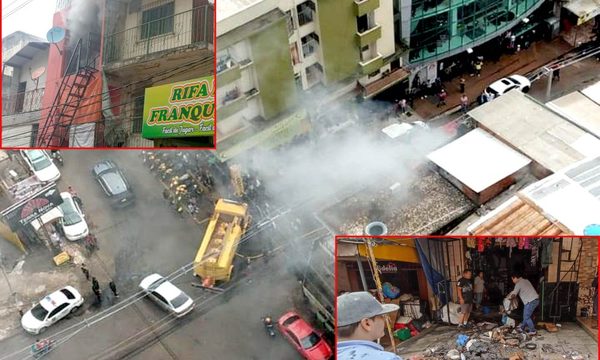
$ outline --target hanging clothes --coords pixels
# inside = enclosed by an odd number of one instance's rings
[[[537,263],[539,255],[539,251],[540,241],[539,239],[535,239],[531,241],[531,249],[532,253],[531,258],[531,266],[535,267]]]
[[[467,247],[470,248],[476,248],[476,239],[474,238],[467,238]]]
[[[521,238],[523,237],[519,238],[518,248],[519,250],[523,250],[524,248],[525,242],[525,238]]]
[[[541,240],[542,244],[542,252],[541,257],[542,267],[544,268],[549,266],[552,262],[552,261],[553,239],[543,239]]]
[[[484,251],[484,239],[480,238],[477,239],[477,244],[478,252],[480,252],[480,253]]]

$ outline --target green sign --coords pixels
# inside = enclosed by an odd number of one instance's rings
[[[215,104],[214,97],[215,87],[214,76],[210,76],[191,80],[148,88],[145,91],[142,137],[149,139],[207,136],[214,135]]]

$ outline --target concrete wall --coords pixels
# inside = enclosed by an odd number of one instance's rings
[[[380,0],[380,5],[378,9],[374,11],[375,15],[375,20],[377,24],[381,25],[382,29],[382,34],[381,38],[377,40],[377,50],[384,58],[392,55],[395,51],[394,28],[393,5],[393,0]]]
[[[34,71],[39,68],[43,67],[47,68],[48,62],[48,58],[49,50],[47,49],[37,53],[32,60],[24,64],[18,71],[16,82],[27,82],[26,91],[34,90],[36,87],[35,82],[31,78],[31,74],[29,70]],[[45,88],[46,76],[47,71],[45,71],[43,75],[39,79],[37,88]]]
[[[324,70],[326,84],[337,82],[348,78],[355,75],[358,69],[358,63],[360,58],[358,46],[356,40],[357,25],[353,1],[317,0],[317,16],[319,23]]]
[[[285,18],[282,18],[263,31],[254,35],[250,39],[251,51],[254,62],[254,67],[256,74],[256,78],[262,104],[263,115],[267,120],[273,118],[292,107],[297,102],[296,89],[288,45],[287,28]]]

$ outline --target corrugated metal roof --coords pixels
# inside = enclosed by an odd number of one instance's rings
[[[600,155],[600,139],[586,132],[552,110],[528,96],[518,91],[512,91],[495,100],[474,109],[468,114],[482,126],[536,162],[552,172],[556,172],[588,157]]]

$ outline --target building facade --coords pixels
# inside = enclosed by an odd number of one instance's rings
[[[46,71],[48,60],[49,44],[43,40],[20,31],[3,38],[3,69],[4,69],[2,98],[2,143],[8,147],[29,147],[35,145],[35,136],[38,126],[38,121],[41,115],[40,111],[46,83]]]
[[[119,1],[107,0],[103,42],[103,69],[106,79],[105,92],[110,91],[103,104],[103,114],[105,118],[106,136],[112,142],[111,146],[121,146],[132,147],[139,146],[194,145],[194,140],[150,140],[142,138],[143,111],[146,88],[213,75],[214,67],[213,39],[214,7],[208,0],[141,0]]]

